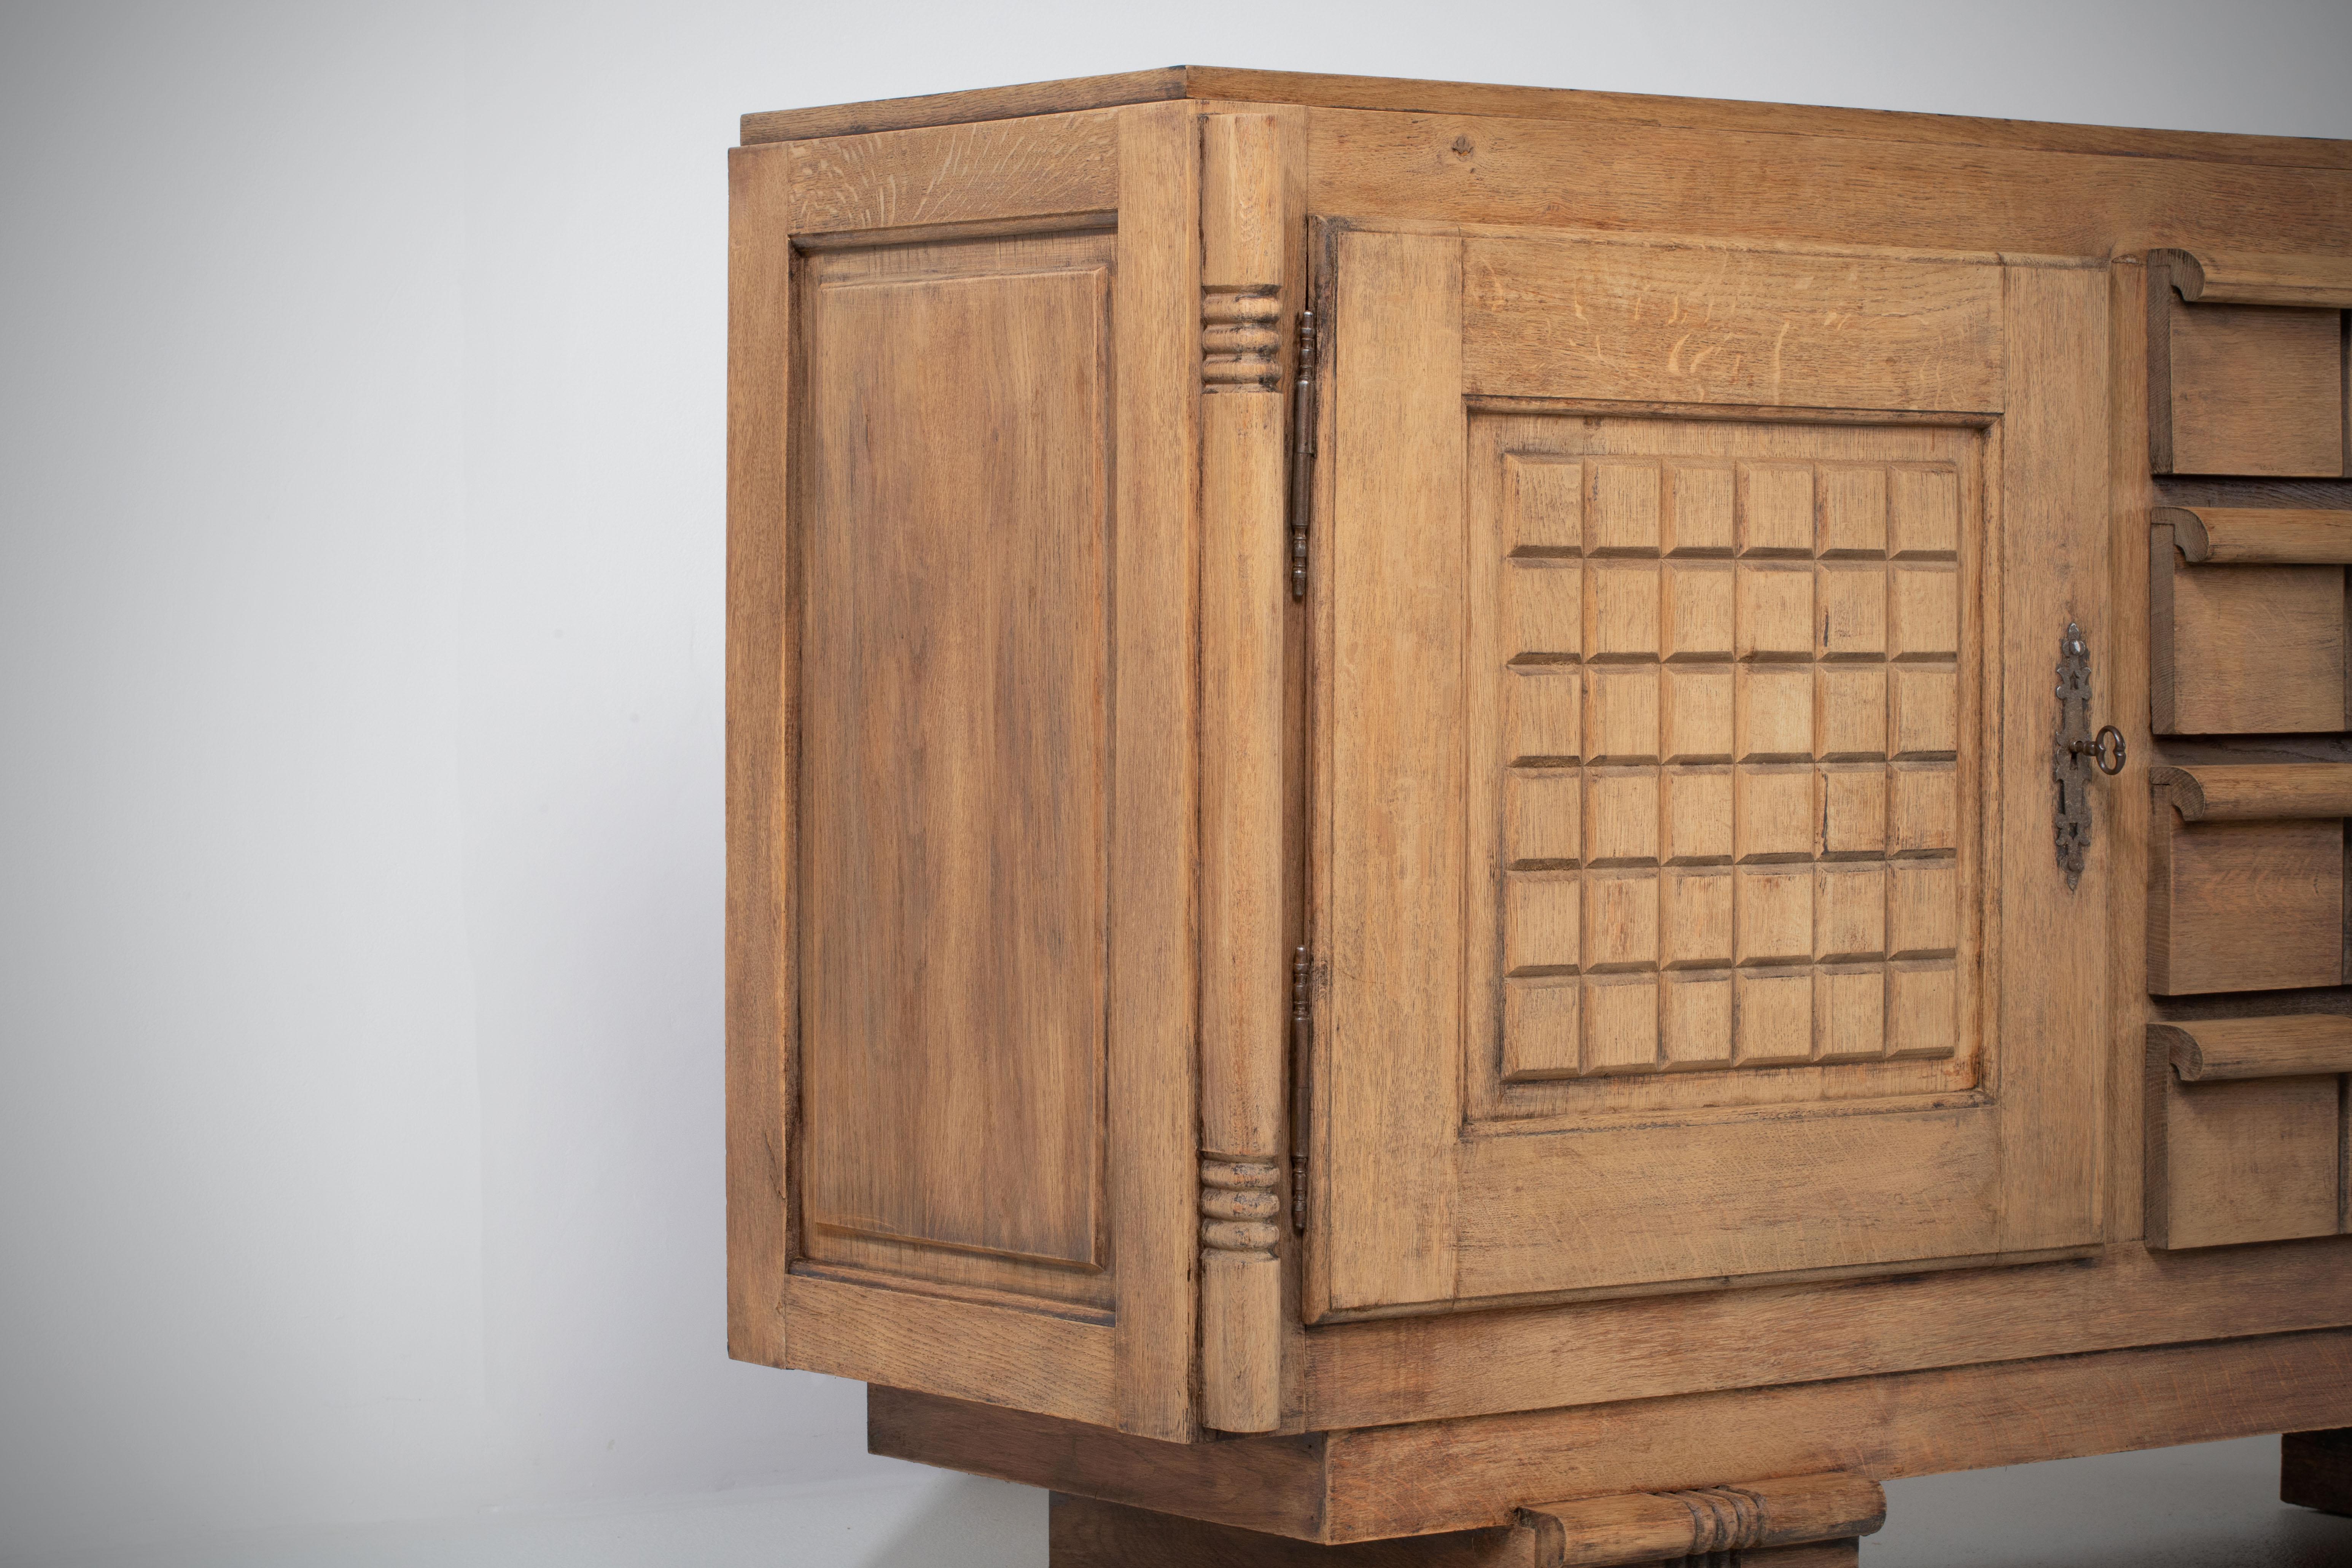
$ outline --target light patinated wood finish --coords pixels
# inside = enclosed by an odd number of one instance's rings
[[[2352,1072],[2352,1018],[2335,1015],[2300,1016],[2289,1015],[2149,1026],[2150,1041],[2162,1047],[2182,1082]]]
[[[1109,1306],[1103,1122],[1109,882],[1104,849],[1110,789],[1109,236],[1076,236],[821,254],[806,268],[809,334],[801,773],[803,899],[817,917],[800,926],[807,1257]]]
[[[1525,1508],[1507,1527],[1331,1546],[1199,1521],[1059,1492],[1051,1500],[1050,1537],[1055,1568],[1193,1568],[1210,1562],[1230,1568],[1614,1568],[1735,1561],[1747,1568],[1853,1568],[1860,1535],[1876,1531],[1885,1515],[1883,1490],[1861,1477],[1824,1476],[1755,1482],[1663,1495],[1636,1494]]]
[[[787,1197],[791,1109],[799,1055],[790,1047],[796,1005],[792,740],[796,696],[786,520],[791,288],[790,251],[781,241],[789,215],[789,163],[784,151],[743,149],[730,153],[730,221],[728,365],[727,1066],[728,1344],[731,1357],[776,1365],[785,1364],[784,1291],[793,1229]]]
[[[2347,460],[2345,318],[2339,308],[2324,308],[2341,289],[2344,268],[2310,258],[2246,258],[2222,274],[2228,285],[2216,290],[2198,258],[2183,250],[2160,247],[2149,250],[2150,468],[2155,473],[2343,477]],[[2269,298],[2263,303],[2189,302],[2254,300]],[[2283,293],[2306,296],[2292,302],[2275,298]]]
[[[2256,253],[2229,254],[2168,249],[2150,257],[2169,266],[2173,285],[2187,301],[2341,309],[2352,306],[2352,261],[2341,256],[2280,256]]]
[[[1280,1425],[1284,1243],[1287,1237],[1287,956],[1295,942],[1285,876],[1289,807],[1284,768],[1288,743],[1285,635],[1289,593],[1286,523],[1288,432],[1286,368],[1286,206],[1282,127],[1276,115],[1213,115],[1202,121],[1202,869],[1201,1077],[1202,1420],[1221,1431],[1269,1431]]]
[[[875,1452],[1237,1526],[1328,1543],[1505,1526],[1532,1500],[1698,1488],[1761,1469],[1799,1476],[1839,1469],[1877,1479],[2351,1423],[2352,1331],[2333,1330],[1709,1394],[1180,1447],[1078,1429],[1023,1413],[877,1388],[869,1394],[869,1446]]]
[[[2340,1321],[2352,1280],[2352,1253],[2310,1248],[2152,1255],[2136,1244],[2112,1247],[2095,1260],[1690,1293],[1487,1313],[1382,1319],[1321,1329],[1313,1335],[1307,1384],[1309,1426],[1335,1429],[1904,1372],[1945,1364],[1976,1363],[2326,1327]],[[2141,1165],[2137,1090],[2145,1058],[2144,1029],[2134,1022],[2130,1166]],[[2142,1222],[2136,1184],[2127,1222],[2135,1237]]]
[[[1172,103],[1134,110],[1120,118],[1116,514],[1121,520],[1115,574],[1120,650],[1113,700],[1127,721],[1117,762],[1111,862],[1125,900],[1113,921],[1113,1030],[1129,1044],[1114,1054],[1107,1113],[1115,1149],[1111,1203],[1123,1251],[1118,1321],[1119,1427],[1165,1439],[1196,1435],[1199,1201],[1197,1077],[1199,785],[1192,744],[1198,721],[1199,557],[1199,143],[1194,116]]]
[[[2336,1076],[2255,1077],[2189,1084],[2179,1081],[2166,1042],[2152,1037],[2148,1068],[2147,1232],[2150,1247],[2177,1249],[2333,1236],[2340,1229],[2341,1081]]]
[[[2346,722],[2347,650],[2346,572],[2340,565],[2189,564],[2175,543],[2175,530],[2158,526],[2149,534],[2149,621],[2155,729],[2162,734],[2302,733],[2338,729]]]
[[[750,119],[732,164],[729,455],[729,1336],[733,1354],[928,1392],[875,1394],[875,1447],[1057,1487],[1055,1561],[1520,1564],[1724,1550],[1788,1568],[1853,1560],[1853,1542],[1739,1547],[1753,1477],[1903,1474],[2352,1421],[2347,825],[2352,765],[2352,149],[2345,145],[1182,68]],[[2090,651],[2090,721],[2124,733],[2130,763],[2088,785],[2088,855],[2071,883],[2053,850],[2053,654],[2070,622]],[[1297,312],[1314,308],[1325,361],[1303,393]],[[1307,595],[1290,600],[1290,524],[1307,531]],[[1289,962],[1309,951],[1295,1037]]]
[[[2352,152],[2334,141],[2117,128],[1436,80],[1179,66],[1156,69],[824,107],[745,114],[741,120],[744,144],[1024,117],[1178,98],[1599,122],[1956,146],[1994,146],[2315,168],[2352,169]]]
[[[1777,1547],[1853,1540],[1877,1531],[1885,1519],[1884,1489],[1866,1477],[1832,1473],[1733,1483],[1660,1494],[1638,1493],[1525,1506],[1517,1513],[1517,1526],[1536,1536],[1537,1561],[1547,1568],[1604,1568],[1729,1552],[1763,1554]]]
[[[2103,988],[2066,964],[2028,966],[1997,992],[1974,906],[1987,801],[2038,797],[2048,765],[2037,646],[2096,589],[2105,481],[2086,422],[2105,379],[2105,279],[2090,269],[2012,268],[1875,256],[1836,262],[1662,247],[1653,299],[1642,247],[1495,234],[1337,231],[1330,407],[1336,688],[1326,736],[1337,840],[1394,845],[1360,870],[1336,862],[1329,910],[1339,1016],[1319,1044],[1328,1080],[1329,1231],[1309,1237],[1308,1303],[1329,1313],[2066,1247],[2098,1237],[2103,1129],[2081,1117],[2105,1092]],[[2002,834],[2006,920],[2034,952],[2103,951],[2104,866],[2076,900],[2031,835]],[[1714,418],[1638,422],[1475,412],[1500,395],[1563,396],[1591,384],[1608,400],[1685,398]],[[1456,544],[1463,429],[1454,407],[1396,395],[1400,353],[1444,375],[1458,341],[1469,424],[1470,552]],[[1777,384],[1744,371],[1769,291],[1797,278],[1836,330],[1787,331]],[[1467,952],[1474,990],[1455,995],[1451,964],[1412,962],[1432,982],[1354,1014],[1347,999],[1420,943]],[[1984,647],[2017,681],[2008,737],[1984,734]],[[1747,399],[1779,395],[1812,411],[1847,400],[1849,423],[1774,421]],[[1569,335],[1545,338],[1486,301],[1549,301]],[[1839,1114],[1728,1121],[1717,1107],[1811,1104]],[[1875,424],[1859,411],[1929,409],[1949,399],[1943,426]],[[1837,1226],[1813,1226],[1803,1182],[1839,1194]],[[1672,342],[1645,324],[1678,312],[1706,325]],[[1423,803],[1467,798],[1469,825]],[[1722,379],[1681,374],[1721,353]],[[2005,405],[1990,436],[1969,409]]]
[[[2280,508],[2273,509],[2189,507],[2158,507],[2150,511],[2152,524],[2172,529],[2175,544],[2190,563],[2272,564],[2352,563],[2352,511]]]
[[[2345,824],[2339,819],[2187,822],[2171,810],[2159,813],[2152,847],[2147,939],[2150,990],[2158,994],[2334,985],[2344,978]]]
[[[2159,796],[2186,822],[2227,821],[2352,816],[2352,763],[2266,762],[2249,763],[2210,763],[2152,767],[2149,777]]]

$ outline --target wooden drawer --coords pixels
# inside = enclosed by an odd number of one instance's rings
[[[2345,274],[2341,263],[2294,257],[2226,258],[2159,248],[2149,253],[2149,388],[2151,469],[2154,473],[2338,478],[2348,472],[2346,393]]]
[[[2152,825],[2148,940],[2148,986],[2158,995],[2335,985],[2345,982],[2346,856],[2344,816],[2352,812],[2352,764],[2271,763],[2155,768],[2157,819]]]
[[[2351,727],[2352,681],[2347,679],[2347,562],[2352,562],[2352,511],[2159,507],[2151,513],[2150,594],[2151,727],[2158,734],[2335,732]]]
[[[2345,1074],[2352,1069],[2352,1019],[2329,1015],[2224,1018],[2151,1026],[2148,1032],[2147,1231],[2150,1247],[2173,1249],[2336,1235],[2348,1228],[2344,1205],[2347,1152]]]

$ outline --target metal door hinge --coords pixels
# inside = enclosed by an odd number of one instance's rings
[[[1295,950],[1292,965],[1292,999],[1291,1033],[1293,1091],[1291,1152],[1291,1200],[1293,1232],[1304,1233],[1307,1219],[1307,1157],[1306,1150],[1307,1069],[1312,1043],[1311,994],[1311,962],[1308,949],[1303,944]]]
[[[1316,412],[1317,321],[1312,310],[1299,312],[1297,326],[1297,362],[1294,402],[1294,444],[1289,514],[1290,591],[1294,602],[1305,599],[1308,567],[1308,532],[1312,489],[1312,461],[1315,452]]]
[[[2112,725],[2103,726],[2094,735],[2091,726],[2092,689],[2087,649],[2077,624],[2070,621],[2061,639],[2056,675],[2057,722],[2053,756],[2053,773],[2056,793],[2053,829],[2057,861],[2065,871],[2070,891],[2079,884],[2093,828],[2089,785],[2092,767],[2110,776],[2120,772],[2126,762],[2126,737]]]

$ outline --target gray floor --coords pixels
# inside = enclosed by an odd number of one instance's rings
[[[364,1530],[238,1536],[49,1560],[39,1568],[1045,1568],[1045,1494],[1030,1489],[908,1468],[894,1485],[732,1492],[562,1511],[380,1526]],[[1864,1545],[1864,1568],[2346,1568],[2352,1563],[2352,1520],[2312,1513],[2276,1501],[2277,1439],[2259,1439],[1892,1482],[1888,1527]]]
[[[1864,1568],[2342,1568],[2352,1563],[2352,1521],[2284,1505],[2277,1500],[2279,1439],[2268,1437],[1895,1481],[1888,1484],[1889,1517],[1884,1531],[1864,1543]]]

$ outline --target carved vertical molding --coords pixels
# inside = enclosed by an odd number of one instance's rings
[[[1205,1253],[1224,1253],[1240,1261],[1274,1260],[1282,1232],[1279,1222],[1281,1163],[1276,1159],[1231,1160],[1204,1155],[1201,1169],[1202,1243]]]
[[[1285,157],[1281,121],[1273,114],[1208,115],[1202,124],[1201,468],[1202,690],[1200,1235],[1202,1422],[1224,1432],[1267,1432],[1280,1426],[1286,1258],[1280,1186],[1286,1148],[1286,964],[1296,940],[1286,915],[1284,641],[1287,610],[1284,361]]]
[[[1276,284],[1204,286],[1202,313],[1202,386],[1204,394],[1240,392],[1279,394],[1282,384],[1280,359],[1282,304]]]

